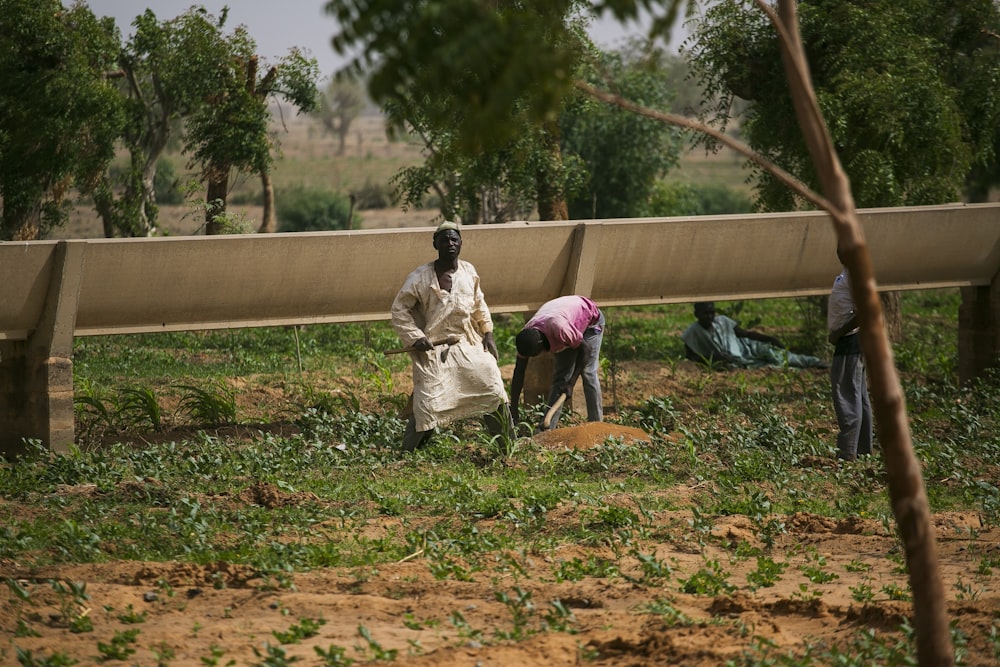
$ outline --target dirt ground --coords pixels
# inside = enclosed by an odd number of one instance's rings
[[[58,650],[86,663],[150,665],[309,665],[363,663],[379,657],[414,666],[596,665],[642,667],[667,665],[716,666],[745,663],[740,656],[762,642],[772,644],[771,659],[819,642],[849,652],[860,636],[895,646],[900,626],[912,612],[898,539],[883,522],[861,518],[837,520],[805,513],[784,517],[785,532],[777,535],[771,557],[785,568],[772,586],[752,586],[755,557],[734,561],[726,543],[760,547],[759,534],[747,516],[716,517],[704,547],[692,538],[694,515],[685,500],[698,491],[695,485],[662,489],[662,496],[681,510],[654,512],[648,530],[634,541],[639,552],[671,567],[662,579],[643,577],[639,561],[627,555],[618,561],[612,547],[563,546],[557,549],[502,555],[467,581],[435,578],[422,551],[376,568],[331,568],[293,574],[287,587],[255,577],[249,569],[219,561],[207,564],[118,562],[30,570],[0,560],[1,573],[29,587],[40,604],[30,610],[40,637],[14,637],[16,605],[0,603],[1,664],[15,665],[14,645],[40,656]],[[1000,644],[990,637],[1000,623],[1000,573],[977,571],[984,558],[1000,558],[1000,529],[983,526],[975,513],[946,513],[935,516],[938,551],[952,618],[968,639],[964,665],[995,665]],[[647,434],[634,428],[604,423],[564,427],[534,437],[542,447],[588,449],[615,435],[627,446],[647,446]],[[50,579],[86,582],[93,632],[73,633],[61,622],[58,597],[46,582]],[[679,405],[696,397],[684,395],[683,383],[672,384],[672,374],[694,372],[683,363],[672,369],[650,364],[624,367],[619,390],[623,396],[671,385]],[[717,595],[688,594],[680,584],[715,561],[734,590]],[[553,576],[562,563],[587,563],[595,558],[621,563],[621,576],[568,579]],[[304,499],[262,482],[226,502],[274,507]],[[500,590],[512,597],[517,590],[529,592],[534,609],[523,626],[531,636],[516,641],[495,636],[518,631],[510,600],[498,600]],[[103,660],[97,645],[130,628],[139,629],[135,653],[122,660]],[[378,516],[360,530],[370,536],[400,534],[400,517]],[[305,620],[320,621],[314,635],[281,646],[276,636]],[[564,629],[538,631],[553,599],[571,614]],[[557,527],[581,520],[577,509],[561,505],[547,514],[547,525]],[[142,624],[124,625],[119,617],[127,611],[145,616]],[[831,580],[820,583],[806,575],[818,563]],[[623,492],[609,501],[637,511],[630,497]],[[319,658],[316,648],[333,655],[343,648],[342,660]],[[65,493],[98,493],[96,488],[73,488]],[[805,465],[834,466],[833,460],[818,459]],[[284,656],[269,655],[266,645],[280,648]],[[862,591],[870,591],[870,600],[858,601]],[[373,644],[359,634],[362,628],[370,634]],[[827,664],[791,662],[755,664]]]
[[[730,568],[727,553],[708,547],[704,557],[696,544],[670,541],[671,528],[692,518],[687,511],[659,513],[652,531],[661,537],[641,545],[657,558],[674,564],[673,580],[658,586],[605,577],[557,583],[551,574],[558,563],[597,557],[614,559],[612,551],[568,546],[553,552],[526,555],[520,576],[509,571],[482,572],[471,582],[435,579],[420,554],[362,573],[336,568],[293,575],[294,588],[278,589],[227,563],[194,564],[118,562],[9,573],[26,585],[50,578],[86,582],[94,633],[75,634],[57,624],[34,624],[41,637],[17,637],[16,645],[41,655],[57,649],[76,657],[98,657],[97,643],[131,627],[142,630],[136,653],[120,664],[157,665],[156,653],[174,656],[160,664],[285,664],[263,661],[265,642],[278,646],[272,632],[284,632],[303,619],[324,620],[316,635],[283,647],[289,657],[300,657],[302,664],[323,664],[314,650],[338,646],[359,663],[373,655],[358,633],[363,625],[383,650],[398,650],[397,662],[412,665],[615,665],[726,665],[760,637],[784,651],[819,641],[845,642],[862,630],[894,633],[910,612],[909,602],[889,601],[880,589],[906,589],[906,578],[887,556],[899,546],[878,522],[861,520],[836,521],[809,514],[792,515],[774,553],[800,553],[788,556],[788,568],[776,585],[749,592],[745,575],[755,567],[752,559]],[[541,632],[523,641],[499,640],[490,635],[496,629],[513,632],[512,611],[494,593],[518,586],[529,592],[539,608],[558,598],[572,614],[574,632]],[[968,533],[979,524],[975,515],[947,514],[936,517],[940,561],[949,595],[957,582],[970,582],[977,558],[970,553]],[[996,665],[993,649],[983,641],[997,621],[997,576],[987,580],[976,598],[952,602],[950,611],[966,634],[980,638],[969,648],[968,665]],[[739,591],[712,597],[681,594],[676,583],[698,570],[705,557],[718,559]],[[755,540],[748,518],[737,516],[718,519],[712,532],[731,540]],[[806,566],[808,553],[818,554],[839,578],[829,583],[811,585],[795,568]],[[32,613],[59,618],[56,596],[38,584],[35,595],[48,603]],[[282,491],[272,486],[242,499],[247,503],[284,502]],[[400,527],[398,518],[378,518],[365,527],[365,532],[386,533]],[[852,600],[851,589],[870,585],[877,600],[864,605]],[[115,617],[128,609],[146,615],[142,625],[125,626]],[[981,533],[976,544],[996,551],[1000,534],[994,529]],[[482,637],[456,627],[452,619],[458,611],[469,628],[482,631]],[[0,619],[4,631],[17,625],[6,605]],[[644,610],[658,603],[664,607],[659,616]],[[663,491],[683,497],[685,488]],[[204,662],[222,650],[220,662]],[[16,664],[10,651],[3,664]],[[564,520],[576,521],[576,515],[567,511]],[[558,508],[549,521],[560,521]]]

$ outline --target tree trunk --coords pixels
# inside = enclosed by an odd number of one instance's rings
[[[215,166],[208,169],[205,220],[206,235],[217,235],[224,231],[223,227],[228,187],[228,168]]]
[[[102,186],[102,192],[95,192],[94,197],[95,208],[102,222],[102,230],[105,238],[113,238],[115,235],[115,230],[113,206],[113,197],[110,193],[110,185],[108,185],[108,189],[104,191]]]
[[[277,231],[277,225],[274,201],[274,188],[270,173],[266,171],[262,171],[260,175],[261,179],[263,196],[263,205],[261,226],[258,229],[258,233],[273,233]]]
[[[348,134],[350,126],[350,121],[345,122],[342,118],[340,122],[337,133],[339,140],[337,155],[341,156],[345,154],[346,146],[346,138]]]
[[[0,220],[0,240],[18,241],[35,240],[39,239],[41,210],[39,204],[35,204],[29,208],[23,209],[10,205],[9,201],[0,200],[0,205],[4,206]]]
[[[558,169],[542,167],[536,175],[536,184],[539,220],[569,220],[568,207],[557,173]],[[545,128],[544,139],[554,165],[562,165],[558,128],[555,123],[551,121]]]
[[[896,291],[879,293],[885,321],[886,331],[891,343],[897,344],[903,341],[902,313],[901,308],[901,293]]]

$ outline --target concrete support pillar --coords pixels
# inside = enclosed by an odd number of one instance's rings
[[[985,373],[988,369],[997,367],[1000,353],[1000,299],[998,295],[1000,286],[995,279],[992,286],[961,287],[962,302],[959,309],[958,344],[958,367],[960,383],[965,383]]]
[[[77,307],[85,248],[85,244],[62,241],[58,244],[53,256],[52,270],[45,305],[38,323],[25,341],[0,341],[0,454],[11,457],[24,453],[27,439],[37,440],[54,451],[65,451],[74,441],[74,414],[72,350]]]

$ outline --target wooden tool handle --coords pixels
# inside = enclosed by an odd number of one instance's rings
[[[562,406],[567,396],[567,395],[564,391],[553,404],[546,413],[543,419],[542,425],[544,429],[552,428],[550,423],[556,413]]]
[[[432,347],[435,347],[443,345],[453,345],[459,342],[460,336],[453,334],[445,338],[434,341],[432,341]],[[384,351],[383,354],[388,355],[396,354],[414,351],[419,351],[410,345],[409,347],[397,348]]]

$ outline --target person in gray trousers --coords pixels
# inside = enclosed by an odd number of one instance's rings
[[[835,279],[829,300],[827,312],[828,338],[835,348],[830,370],[831,393],[839,429],[837,440],[837,459],[852,461],[860,455],[872,454],[872,413],[867,386],[864,358],[861,351],[859,329],[847,270],[844,266],[839,246],[837,253],[842,265],[842,271]]]

